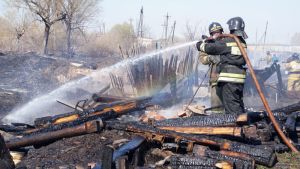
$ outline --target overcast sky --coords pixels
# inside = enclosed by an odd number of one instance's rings
[[[149,27],[153,37],[156,38],[160,38],[162,34],[162,25],[164,21],[164,17],[167,13],[171,16],[170,23],[172,23],[175,19],[177,24],[175,34],[182,35],[185,30],[185,25],[187,21],[193,24],[198,24],[203,27],[207,28],[210,22],[215,21],[220,22],[225,27],[227,28],[226,21],[232,17],[241,16],[244,20],[246,24],[246,31],[249,37],[248,43],[254,43],[256,40],[256,31],[258,35],[258,40],[264,32],[267,20],[268,22],[267,43],[275,43],[288,44],[292,35],[296,32],[300,32],[300,15],[299,11],[300,5],[300,0],[246,0],[192,0],[103,0],[100,5],[102,9],[100,15],[95,19],[99,22],[104,21],[107,29],[111,28],[114,24],[127,22],[132,18],[134,24],[137,22],[141,6],[144,6],[144,24]],[[3,0],[0,0],[0,10],[2,14],[5,10],[3,7]]]
[[[210,22],[217,21],[227,28],[226,21],[232,17],[240,16],[246,21],[246,31],[249,37],[248,42],[255,42],[256,30],[258,33],[258,37],[261,37],[265,29],[267,20],[268,22],[267,42],[278,43],[289,43],[292,35],[296,32],[300,32],[300,0],[294,0],[242,0],[193,0],[104,0],[102,3],[102,14],[103,20],[108,26],[128,20],[131,18],[137,20],[140,7],[144,6],[144,23],[152,28],[151,30],[155,36],[160,37],[162,33],[163,16],[164,16],[168,13],[171,17],[171,23],[176,19],[177,27],[176,34],[182,34],[185,29],[185,24],[188,20],[191,23],[199,24],[207,28]]]

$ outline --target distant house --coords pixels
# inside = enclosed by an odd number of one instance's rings
[[[142,38],[138,37],[137,40],[139,45],[146,48],[152,48],[153,46],[153,39],[149,38]]]

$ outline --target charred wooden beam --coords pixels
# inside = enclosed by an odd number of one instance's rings
[[[215,115],[205,116],[194,116],[185,118],[167,119],[168,120],[155,121],[153,125],[157,127],[169,126],[178,127],[201,127],[220,126],[235,126],[238,124],[244,124],[248,122],[248,118],[247,114],[238,115],[234,114],[213,114]]]
[[[233,169],[233,165],[232,163],[228,161],[215,159],[204,157],[200,157],[190,156],[186,155],[186,156],[181,155],[177,155],[175,156],[171,156],[170,159],[170,165],[175,168],[182,169],[203,169],[201,168],[210,169],[220,168],[223,169]]]
[[[65,128],[57,131],[55,131],[40,133],[33,135],[25,136],[21,138],[12,139],[6,142],[8,148],[10,149],[14,149],[33,145],[39,145],[60,139],[70,137],[72,137],[85,134],[97,132],[101,130],[103,126],[101,121],[90,121],[81,125],[69,128]]]
[[[214,135],[226,135],[230,136],[241,137],[243,136],[242,129],[241,127],[157,127],[164,130],[169,130],[181,133],[192,134],[197,134]]]
[[[222,151],[213,151],[211,150],[207,147],[199,145],[194,145],[193,152],[196,156],[205,157],[211,158],[214,159],[229,161],[233,163],[235,168],[238,169],[254,169],[255,167],[255,161],[249,156],[245,154],[235,152],[220,150]]]
[[[167,137],[174,138],[177,140],[185,140],[195,142],[199,144],[204,145],[210,146],[218,148],[222,150],[226,150],[246,154],[253,158],[259,164],[267,166],[272,166],[276,160],[276,155],[273,149],[269,148],[263,149],[258,148],[253,145],[248,145],[243,143],[232,141],[225,139],[217,137],[202,135],[196,135],[190,134],[180,133],[173,131],[167,130],[163,130],[155,127],[140,123],[135,122],[127,123],[107,122],[106,125],[107,128],[113,128],[121,130],[125,130],[140,134],[151,139],[155,138],[162,138]]]
[[[107,95],[103,95],[93,94],[92,97],[93,101],[103,103],[109,103],[117,101],[127,100],[131,98],[126,97],[112,96]]]
[[[74,111],[76,112],[67,113],[53,116],[49,116],[40,118],[37,118],[34,123],[38,127],[43,127],[47,126],[51,124],[58,124],[70,122],[83,118],[87,118],[95,116],[100,116],[104,114],[106,114],[112,111],[114,111],[117,115],[122,114],[136,110],[144,109],[151,98],[149,97],[145,97],[147,98],[140,98],[132,100],[120,101],[118,101],[110,103],[100,105],[95,108],[91,108],[80,112]]]

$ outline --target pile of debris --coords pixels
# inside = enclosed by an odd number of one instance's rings
[[[285,152],[289,151],[288,147],[282,144],[269,119],[266,112],[262,111],[256,112],[249,112],[240,115],[234,114],[228,114],[198,115],[195,113],[188,117],[184,117],[167,119],[156,113],[159,106],[155,103],[155,96],[151,97],[129,98],[95,94],[92,98],[84,103],[84,105],[77,105],[73,112],[51,116],[36,118],[33,125],[18,123],[13,123],[10,125],[1,125],[0,130],[11,137],[6,137],[6,146],[12,151],[20,151],[24,152],[24,147],[32,146],[36,149],[64,138],[73,137],[81,135],[96,133],[125,132],[130,134],[125,137],[132,140],[126,142],[122,145],[115,143],[107,142],[101,146],[101,150],[104,155],[98,156],[100,159],[92,164],[86,164],[85,168],[89,165],[93,168],[113,168],[146,167],[199,168],[236,168],[247,169],[255,168],[256,164],[270,167],[274,166],[277,160],[275,152]],[[300,109],[300,102],[289,106],[274,110],[274,115],[280,124],[282,129],[289,138],[295,142],[298,142]],[[131,113],[137,114],[140,120],[132,119],[125,115]],[[157,161],[145,160],[149,155],[156,156]],[[104,140],[93,140],[99,143]],[[155,113],[144,113],[151,111]],[[297,147],[300,145],[293,144]]]

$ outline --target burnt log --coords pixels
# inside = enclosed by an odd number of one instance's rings
[[[221,150],[222,151],[213,151],[211,150],[207,147],[198,145],[194,145],[193,152],[194,155],[202,157],[206,157],[214,159],[229,161],[233,163],[235,169],[254,169],[255,167],[255,161],[249,156],[244,154],[233,152]]]
[[[209,146],[222,150],[226,150],[245,154],[249,155],[251,158],[255,159],[256,163],[267,166],[271,166],[275,163],[276,159],[276,155],[272,148],[268,148],[262,149],[257,147],[253,145],[248,145],[243,143],[232,141],[225,139],[217,137],[204,135],[197,135],[181,133],[176,132],[168,130],[164,130],[148,125],[136,122],[125,123],[111,122],[106,122],[107,129],[112,128],[120,130],[124,130],[140,134],[150,139],[159,138],[162,140],[167,137],[172,138],[176,140],[185,140],[194,142],[202,145]]]
[[[90,121],[80,125],[74,127],[66,128],[56,131],[46,132],[34,134],[22,137],[23,138],[18,138],[12,139],[6,142],[8,148],[10,149],[14,149],[33,145],[40,145],[55,141],[59,139],[71,137],[97,132],[101,130],[103,126],[101,121]]]
[[[239,115],[231,114],[213,114],[215,115],[205,116],[195,116],[184,118],[168,119],[154,122],[153,125],[157,127],[169,126],[176,127],[201,127],[220,126],[236,126],[238,122],[239,123],[245,123],[247,122],[247,118],[243,117],[246,115],[237,116]]]
[[[170,157],[170,163],[171,167],[181,169],[213,169],[217,168],[228,169],[233,169],[233,165],[232,163],[228,161],[215,159],[204,157],[188,156],[187,154],[186,156],[180,155],[175,155]]]
[[[240,127],[171,127],[167,126],[169,127],[158,127],[159,129],[175,131],[176,132],[190,134],[197,134],[214,135],[224,135],[238,137],[243,137],[243,135],[242,128]]]
[[[136,110],[140,110],[145,108],[149,102],[149,100],[152,98],[148,97],[144,97],[135,99],[132,100],[118,101],[110,103],[100,105],[94,108],[87,109],[81,112],[76,111],[74,112],[67,113],[53,116],[49,116],[40,118],[37,118],[34,123],[36,127],[43,127],[47,126],[51,124],[58,124],[70,122],[83,118],[89,118],[87,117],[97,116],[113,111],[117,114],[119,115]]]

